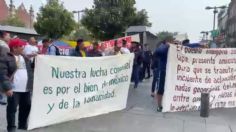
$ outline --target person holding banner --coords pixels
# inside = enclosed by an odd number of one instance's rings
[[[122,46],[120,50],[121,54],[129,54],[130,52],[130,51],[127,47],[127,41],[123,39],[122,42]]]
[[[8,132],[15,132],[16,128],[15,123],[15,116],[17,109],[18,104],[19,106],[18,128],[19,129],[27,130],[27,121],[31,106],[31,96],[30,91],[32,90],[33,86],[33,71],[30,62],[27,58],[22,55],[23,53],[23,48],[25,44],[22,40],[18,39],[14,39],[9,42],[10,52],[5,56],[1,57],[2,60],[0,66],[0,78],[1,86],[8,98],[7,103],[8,101],[7,110],[7,128]]]
[[[121,52],[121,48],[118,44],[117,40],[115,40],[114,46],[114,50],[113,55],[118,55],[123,54]]]
[[[92,57],[101,57],[102,55],[103,54],[99,51],[98,47],[98,45],[99,47],[98,42],[94,42],[93,45],[93,49],[89,52],[89,56]]]
[[[163,107],[162,106],[162,100],[164,92],[165,83],[166,71],[167,59],[168,55],[169,43],[168,45],[165,39],[158,48],[156,52],[157,53],[157,57],[159,57],[159,66],[158,64],[159,72],[160,72],[159,75],[160,79],[159,77],[159,83],[157,91],[157,98],[156,96],[157,102],[157,110],[158,112],[162,112]]]
[[[88,57],[88,54],[85,47],[83,42],[85,41],[82,39],[78,39],[77,42],[77,47],[76,45],[74,56],[81,57]]]
[[[105,43],[101,43],[101,46],[100,51],[102,54],[102,56],[109,56],[113,55],[114,52],[112,47],[110,47],[106,48],[104,44]]]

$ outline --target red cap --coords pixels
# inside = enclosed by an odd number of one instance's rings
[[[25,46],[26,44],[27,43],[22,40],[18,38],[16,38],[11,40],[10,39],[9,46],[10,48],[17,47]]]

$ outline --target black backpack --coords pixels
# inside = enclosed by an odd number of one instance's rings
[[[60,53],[60,49],[56,46],[52,44],[49,48],[49,53],[52,46],[54,46],[56,50],[56,54],[55,52],[56,56],[60,56],[61,54]]]

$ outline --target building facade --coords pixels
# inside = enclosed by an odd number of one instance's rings
[[[144,26],[130,26],[127,30],[126,29],[125,36],[129,36],[139,34],[140,42],[142,45],[147,44],[152,51],[154,51],[156,49],[158,40],[158,37],[149,31],[148,27]]]
[[[10,2],[9,6],[7,5],[5,0],[0,0],[0,22],[3,21],[4,21],[8,18],[15,15],[15,16],[19,18],[19,20],[23,23],[26,28],[33,28],[34,12],[32,6],[29,11],[27,11],[23,3],[17,8],[15,8],[13,1],[14,0],[10,0]]]
[[[227,47],[226,41],[227,37],[226,39],[227,30],[228,14],[228,13],[227,9],[223,9],[219,12],[218,17],[218,25],[219,35],[215,38],[217,43],[219,47]]]
[[[228,13],[228,17],[226,29],[227,31],[227,45],[230,47],[236,47],[236,0],[231,0],[231,3],[229,4]]]

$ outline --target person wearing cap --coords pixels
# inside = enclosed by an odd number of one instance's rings
[[[8,98],[7,103],[8,101],[7,108],[7,128],[8,132],[12,132],[16,131],[15,119],[15,115],[17,110],[17,106],[19,106],[18,125],[18,129],[21,129],[26,130],[27,128],[27,121],[31,106],[31,100],[30,93],[33,87],[33,70],[28,59],[22,55],[23,53],[23,49],[26,43],[19,39],[14,39],[9,42],[10,52],[5,55],[0,57],[1,61],[0,62],[0,79],[2,91],[6,94]]]

